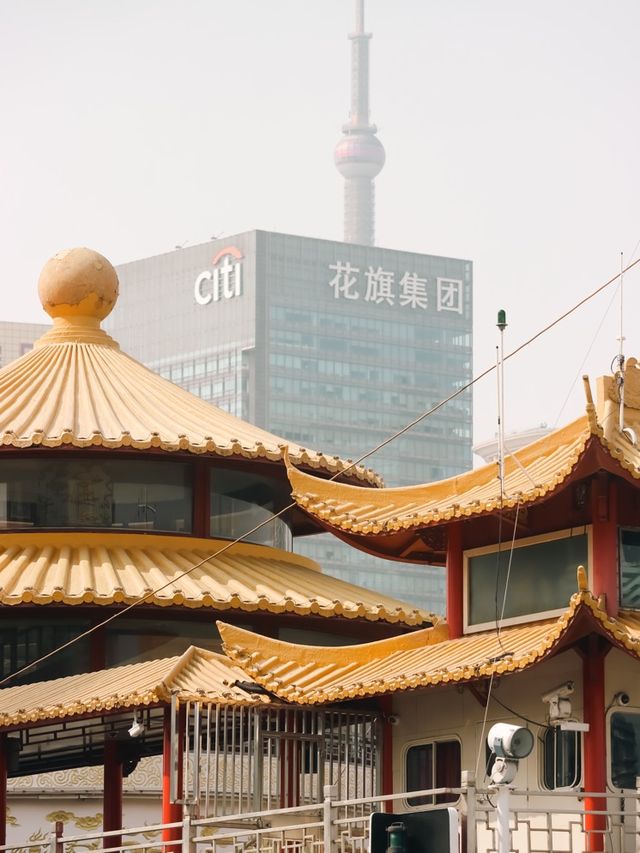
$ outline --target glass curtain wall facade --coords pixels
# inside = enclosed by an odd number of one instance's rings
[[[33,343],[37,340],[51,327],[47,324],[38,324],[4,321],[0,321],[0,368],[23,355],[33,348]]]
[[[119,266],[121,297],[107,324],[123,349],[173,381],[223,409],[304,446],[353,459],[361,457],[470,379],[472,366],[472,266],[469,261],[258,231],[254,231]],[[383,475],[387,485],[408,485],[454,475],[471,467],[472,399],[468,391],[368,459],[366,463]],[[441,569],[375,560],[327,536],[298,539],[295,548],[317,559],[327,572],[440,612],[444,610],[444,575]]]

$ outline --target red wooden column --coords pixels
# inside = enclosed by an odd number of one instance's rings
[[[596,635],[590,635],[583,659],[583,693],[584,721],[589,724],[589,731],[584,734],[584,788],[586,792],[598,793],[606,791],[606,716],[605,693],[605,657],[610,647]],[[592,851],[603,851],[606,826],[606,816],[585,814],[585,828],[587,832],[587,850]],[[585,811],[606,811],[606,801],[602,798],[585,797]]]
[[[463,556],[462,525],[461,521],[452,522],[447,526],[446,583],[446,616],[449,629],[449,635],[452,640],[463,635]]]
[[[393,776],[393,727],[390,721],[390,717],[393,711],[392,700],[392,696],[384,696],[380,698],[380,708],[382,712],[382,770],[381,789],[383,795],[389,795],[394,793],[393,789],[394,785]],[[383,810],[389,812],[393,812],[394,801],[388,801],[384,803]]]
[[[301,754],[299,742],[295,740],[295,717],[294,712],[281,712],[281,718],[283,722],[282,731],[287,735],[281,744],[280,755],[280,808],[286,808],[295,806],[299,804],[299,783]]]
[[[181,804],[171,802],[171,788],[170,784],[172,759],[171,748],[171,708],[167,707],[164,712],[163,731],[163,774],[162,797],[162,823],[171,823],[181,821],[183,816],[183,809]],[[184,737],[184,727],[185,721],[184,708],[180,708],[178,720],[179,735],[178,740],[178,796],[180,796],[182,787],[182,776]],[[181,841],[182,833],[180,826],[163,830],[162,841]],[[177,853],[179,846],[164,846],[165,853]]]
[[[7,735],[3,732],[0,736],[0,844],[6,844],[6,822],[7,800],[7,781],[8,773],[7,750]]]
[[[211,503],[210,496],[210,466],[202,460],[198,460],[195,465],[193,491],[193,504],[192,508],[193,516],[193,532],[195,536],[202,537],[209,537],[210,533],[210,507]]]
[[[105,832],[122,828],[122,809],[123,775],[122,763],[118,741],[113,737],[109,737],[105,740],[104,749],[103,815],[103,828]],[[122,840],[121,836],[115,835],[104,840],[104,846],[108,848],[121,846]]]
[[[619,600],[618,539],[618,494],[616,481],[605,472],[601,472],[592,480],[592,564],[590,568],[590,587],[596,598],[603,594],[606,598],[606,607],[608,614],[614,617],[618,616]]]

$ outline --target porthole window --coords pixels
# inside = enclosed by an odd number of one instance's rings
[[[545,789],[552,790],[577,787],[580,781],[582,772],[581,761],[581,740],[579,732],[562,730],[557,726],[550,726],[543,732],[541,753],[542,767],[542,784]]]

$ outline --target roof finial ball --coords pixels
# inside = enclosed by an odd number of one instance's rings
[[[73,248],[57,252],[45,265],[40,275],[38,286],[40,298],[45,311],[53,318],[89,318],[98,323],[110,313],[118,297],[119,285],[117,274],[111,263],[96,251],[86,248]]]

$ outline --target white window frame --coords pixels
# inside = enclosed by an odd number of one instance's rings
[[[497,554],[498,548],[497,544],[467,550],[463,551],[463,630],[465,634],[470,634],[495,629],[496,625],[496,620],[477,624],[469,624],[469,562],[471,558],[492,553]],[[518,539],[513,544],[514,550],[520,548],[545,542],[568,538],[574,535],[587,535],[587,564],[585,568],[589,577],[592,562],[592,525],[580,525],[580,526],[544,534]],[[501,627],[540,621],[562,615],[567,609],[569,602],[564,606],[553,610],[537,611],[520,616],[504,618],[500,623]],[[501,552],[508,553],[511,549],[511,538],[507,535],[501,546]]]
[[[451,806],[460,801],[460,797],[447,803],[424,803],[416,805],[408,803],[413,797],[412,792],[406,791],[407,781],[407,761],[408,753],[411,748],[433,744],[442,743],[446,743],[454,741],[458,743],[460,748],[460,769],[461,775],[464,768],[462,759],[463,749],[463,745],[462,740],[457,733],[452,732],[438,735],[433,737],[414,739],[405,743],[402,750],[402,762],[403,786],[407,794],[407,798],[403,801],[403,805],[408,809],[418,811],[436,807]]]

